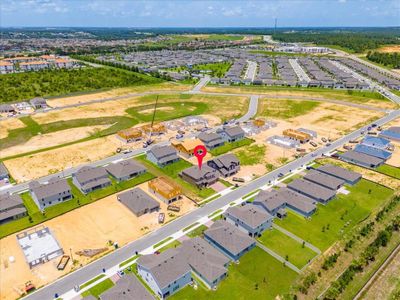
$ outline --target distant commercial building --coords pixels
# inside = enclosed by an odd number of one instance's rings
[[[210,228],[204,231],[204,238],[219,250],[230,258],[235,261],[239,260],[240,257],[252,249],[256,246],[256,241],[247,234],[242,231],[233,225],[225,221],[217,220],[212,224]]]
[[[135,188],[124,192],[117,195],[117,199],[138,217],[144,214],[151,213],[159,210],[160,204],[146,193],[139,188]]]
[[[182,179],[196,186],[201,189],[201,188],[205,188],[217,182],[219,177],[220,176],[218,171],[211,168],[204,164],[200,170],[197,165],[186,169],[182,171],[179,175]]]
[[[20,196],[18,194],[14,194],[10,195],[9,193],[4,193],[6,194],[0,194],[0,224],[3,224],[23,217],[27,215],[27,211]]]
[[[105,167],[106,171],[114,178],[118,181],[124,181],[138,176],[142,174],[146,173],[147,169],[141,164],[137,162],[132,159],[127,159],[129,160],[124,160],[116,163],[112,163]]]
[[[76,173],[72,174],[73,183],[80,189],[82,193],[86,194],[88,193],[111,185],[111,181],[108,176],[107,170],[103,167],[95,167],[85,166],[80,168]]]
[[[158,177],[148,182],[148,186],[151,193],[155,195],[165,203],[168,204],[180,199],[182,194],[182,190],[180,186],[164,177]]]
[[[240,168],[240,162],[238,158],[234,154],[230,153],[229,153],[217,157],[211,160],[207,161],[207,166],[211,167],[212,169],[216,170],[225,178],[232,176],[239,172]]]
[[[71,188],[66,179],[61,179],[57,177],[52,177],[47,184],[41,184],[35,180],[29,184],[29,190],[33,200],[40,210],[43,210],[48,207],[66,201],[71,200],[73,197],[71,190]]]
[[[161,167],[163,167],[169,164],[179,161],[180,159],[175,148],[171,146],[154,146],[146,153],[147,155],[147,159],[157,165]]]
[[[272,226],[273,216],[264,210],[255,205],[248,204],[243,206],[237,206],[229,207],[224,214],[224,217],[226,221],[240,228],[251,237],[256,237],[261,235],[264,231]]]

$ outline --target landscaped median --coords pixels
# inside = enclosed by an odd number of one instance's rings
[[[85,195],[73,184],[71,178],[67,179],[72,191],[74,198],[70,200],[46,208],[43,213],[38,208],[34,202],[29,192],[22,193],[21,197],[27,210],[28,214],[27,216],[7,223],[0,226],[0,238],[1,238],[24,229],[31,227],[73,210],[84,205],[89,204],[106,197],[124,190],[131,188],[154,178],[153,174],[148,172],[129,180],[121,182],[118,182],[112,179],[112,185]]]

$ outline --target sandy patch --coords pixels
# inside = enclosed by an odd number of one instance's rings
[[[2,138],[6,138],[8,135],[8,131],[14,129],[25,127],[25,124],[22,122],[17,118],[6,118],[8,119],[1,120],[0,123],[0,139]]]
[[[394,150],[391,157],[386,163],[393,166],[398,167],[400,167],[400,142],[396,142],[392,141],[391,143],[393,144],[395,149]]]
[[[49,105],[52,107],[60,107],[75,104],[114,97],[132,94],[133,93],[147,92],[160,91],[184,91],[189,90],[193,87],[190,85],[184,85],[177,83],[166,82],[168,83],[161,83],[163,84],[140,86],[134,87],[113,89],[108,91],[87,94],[76,96],[64,97],[53,99],[48,100]]]
[[[378,49],[379,52],[389,53],[396,52],[400,52],[400,45],[387,45],[389,46],[385,46]]]
[[[116,199],[116,195],[112,195],[89,205],[80,208],[44,223],[43,225],[49,227],[66,253],[69,254],[70,247],[73,253],[80,250],[106,247],[109,240],[118,242],[122,246],[160,227],[157,220],[158,213],[147,214],[138,218]],[[1,294],[1,299],[14,299],[19,296],[12,288],[30,280],[37,286],[47,284],[73,269],[70,262],[64,271],[56,271],[57,258],[43,265],[30,270],[27,265],[14,234],[1,240],[1,257],[0,270],[2,275],[0,280]],[[194,203],[185,198],[174,204],[181,207],[180,213],[172,213],[167,211],[165,203],[160,202],[161,210],[166,216],[166,222],[195,208]],[[87,264],[90,260],[74,254],[73,258],[79,261],[78,266]],[[15,258],[16,262],[5,268],[4,263],[12,254]],[[147,191],[147,184],[145,183],[140,186]]]
[[[71,142],[81,139],[85,138],[96,132],[104,129],[108,127],[108,125],[101,125],[97,126],[89,126],[85,127],[75,128],[68,129],[46,134],[40,135],[33,137],[26,142],[6,149],[1,151],[0,157],[5,157],[19,154],[37,150]]]

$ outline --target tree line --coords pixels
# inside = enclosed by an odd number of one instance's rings
[[[369,51],[367,55],[368,60],[393,68],[400,68],[400,54],[399,52],[389,53],[375,52]]]

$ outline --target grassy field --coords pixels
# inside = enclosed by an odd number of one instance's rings
[[[137,73],[111,68],[81,68],[83,69],[66,70],[68,69],[49,70],[8,74],[2,75],[2,79],[0,83],[0,103],[13,101],[26,100],[35,97],[44,97],[69,94],[75,92],[99,90],[108,88],[132,86],[139,85],[157,83],[161,82],[161,80],[148,76]]]
[[[258,115],[265,117],[283,119],[288,119],[304,115],[310,112],[317,107],[321,104],[319,102],[311,101],[294,100],[290,100],[278,99],[280,100],[272,99],[263,99],[259,108]]]
[[[254,165],[258,164],[263,163],[266,150],[266,146],[261,144],[262,145],[251,145],[235,152],[242,166]]]
[[[275,252],[284,258],[288,258],[287,260],[296,266],[300,269],[306,265],[311,259],[318,254],[306,247],[303,247],[302,244],[293,239],[281,232],[275,229],[265,231],[259,239],[259,241],[267,247]]]
[[[209,75],[213,76],[211,77],[216,77],[220,78],[224,76],[225,74],[229,69],[232,64],[233,63],[227,62],[219,62],[221,63],[216,63],[206,64],[196,65],[192,67],[193,70],[208,71],[210,71]]]
[[[82,293],[82,297],[86,297],[91,295],[97,298],[104,292],[114,286],[114,283],[110,280],[112,279],[107,278],[88,290]]]
[[[142,155],[135,158],[147,167],[150,172],[157,176],[165,176],[169,178],[176,183],[178,183],[182,188],[183,193],[188,197],[194,199],[198,201],[213,195],[215,191],[209,188],[200,189],[193,185],[188,183],[180,178],[178,175],[181,171],[192,166],[190,163],[182,159],[177,162],[170,164],[165,167],[161,168],[151,162],[147,160],[145,155]]]
[[[258,247],[257,247],[244,255],[240,260],[240,264],[231,264],[228,271],[228,277],[219,284],[217,290],[213,291],[206,289],[200,285],[196,291],[189,285],[170,298],[174,300],[209,299],[221,300],[232,299],[238,300],[253,299],[264,299],[275,299],[276,296],[284,294],[289,291],[290,286],[297,276],[295,272],[288,268]]]
[[[254,140],[246,138],[243,139],[238,141],[232,142],[227,142],[223,145],[208,151],[214,156],[218,156],[226,153],[238,148],[252,144],[254,141]]]
[[[174,240],[174,241],[166,245],[159,249],[157,250],[160,252],[162,252],[166,250],[171,248],[175,248],[179,246],[180,244],[181,246],[181,242],[177,241],[179,240]]]
[[[191,238],[192,238],[202,235],[204,231],[208,229],[208,227],[204,225],[202,225],[197,228],[193,230],[187,234],[186,235]]]
[[[68,179],[74,198],[70,200],[46,208],[43,213],[39,210],[28,192],[21,194],[21,197],[28,212],[28,216],[19,219],[5,224],[0,225],[0,238],[4,237],[11,234],[36,225],[68,212],[79,207],[93,202],[113,194],[133,187],[139,184],[150,180],[154,178],[153,174],[148,172],[132,179],[119,183],[113,180],[113,184],[110,186],[90,193],[86,195],[82,194],[76,186],[72,184],[72,179]]]
[[[307,219],[288,210],[288,216],[284,219],[275,221],[278,225],[284,228],[317,247],[323,251],[330,247],[334,242],[342,237],[361,221],[368,217],[374,211],[388,200],[393,193],[393,190],[377,184],[373,182],[363,179],[354,186],[346,187],[350,192],[348,195],[338,194],[336,198],[331,201],[326,205],[318,205],[318,209],[311,217],[311,219]]]
[[[392,166],[387,164],[384,164],[380,166],[375,170],[386,175],[400,179],[400,168]]]
[[[82,289],[86,287],[100,279],[106,276],[105,274],[101,274],[97,276],[81,285],[80,284],[80,289]]]

